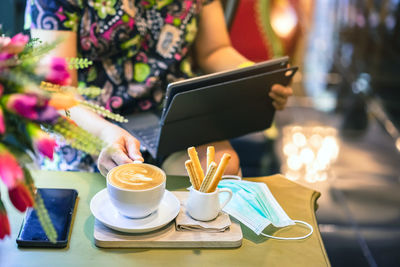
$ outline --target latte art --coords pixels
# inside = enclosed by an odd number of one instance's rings
[[[118,180],[122,183],[129,185],[141,185],[147,183],[145,182],[149,182],[153,181],[153,178],[148,177],[145,175],[147,172],[148,171],[144,169],[140,171],[143,173],[139,173],[131,170],[116,171],[116,175],[118,175]]]
[[[112,169],[108,175],[110,183],[115,186],[120,188],[134,190],[142,190],[151,188],[155,187],[163,182],[165,178],[164,174],[156,167],[148,165],[142,164],[124,164]]]

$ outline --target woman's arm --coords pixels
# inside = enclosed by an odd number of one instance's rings
[[[211,3],[204,6],[200,15],[199,28],[197,36],[194,45],[197,63],[203,71],[208,73],[226,70],[236,68],[241,64],[249,61],[236,50],[232,47],[226,26],[222,6],[219,0],[215,0]],[[274,101],[273,102],[274,107],[278,110],[284,109],[288,99],[293,93],[292,89],[278,84],[273,85],[269,94]]]
[[[200,15],[199,27],[195,42],[195,53],[197,62],[202,70],[209,73],[235,68],[248,60],[232,47],[226,26],[222,6],[220,1],[216,0],[211,3],[204,6]]]
[[[98,166],[103,175],[114,166],[131,162],[135,160],[143,161],[140,151],[140,145],[139,141],[124,130],[99,116],[95,113],[83,107],[76,106],[70,109],[71,119],[75,121],[77,125],[108,143],[109,146],[102,151],[98,160]],[[43,42],[51,43],[61,39],[61,42],[48,56],[55,56],[69,58],[77,56],[77,36],[76,32],[66,31],[40,30],[32,29],[30,34],[34,38],[38,38]],[[75,69],[69,70],[72,78],[72,85],[77,85],[77,72]]]

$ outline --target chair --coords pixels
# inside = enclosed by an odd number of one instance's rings
[[[253,61],[257,62],[284,55],[291,56],[294,52],[300,33],[300,27],[298,24],[299,2],[291,0],[226,0],[222,1],[225,12],[226,21],[229,31],[232,44],[237,50],[247,58]]]

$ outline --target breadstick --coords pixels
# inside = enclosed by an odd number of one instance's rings
[[[217,169],[217,164],[215,162],[211,162],[204,179],[200,187],[199,191],[202,192],[206,192],[206,190],[211,182],[214,175]]]
[[[228,164],[231,157],[231,155],[225,152],[219,164],[215,174],[211,182],[206,190],[206,192],[210,193],[215,191],[218,185],[219,181],[220,181],[225,170]]]
[[[215,152],[214,146],[208,146],[207,149],[207,173],[210,166],[211,162],[214,162]]]
[[[201,166],[196,149],[194,148],[196,147],[191,147],[189,148],[188,149],[188,153],[191,160],[193,164],[194,170],[194,171],[199,182],[199,186],[200,186],[204,178],[204,173],[201,167]]]
[[[188,160],[185,162],[185,166],[189,176],[190,180],[191,183],[194,189],[198,190],[200,186],[200,184],[198,180],[195,171],[194,173],[194,169],[193,162],[190,160]]]

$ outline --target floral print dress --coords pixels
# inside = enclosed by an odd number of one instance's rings
[[[157,110],[161,106],[167,83],[192,76],[190,57],[190,48],[196,36],[198,20],[201,7],[212,1],[185,0],[27,0],[26,21],[32,29],[71,31],[77,32],[78,38],[78,49],[79,57],[88,58],[94,62],[90,68],[78,71],[79,83],[87,87],[94,86],[103,88],[102,93],[92,101],[112,111],[123,115],[152,109]],[[97,169],[91,157],[65,144],[60,144],[55,154],[53,162],[44,160],[40,163],[45,169],[68,170],[82,170],[93,171]]]

